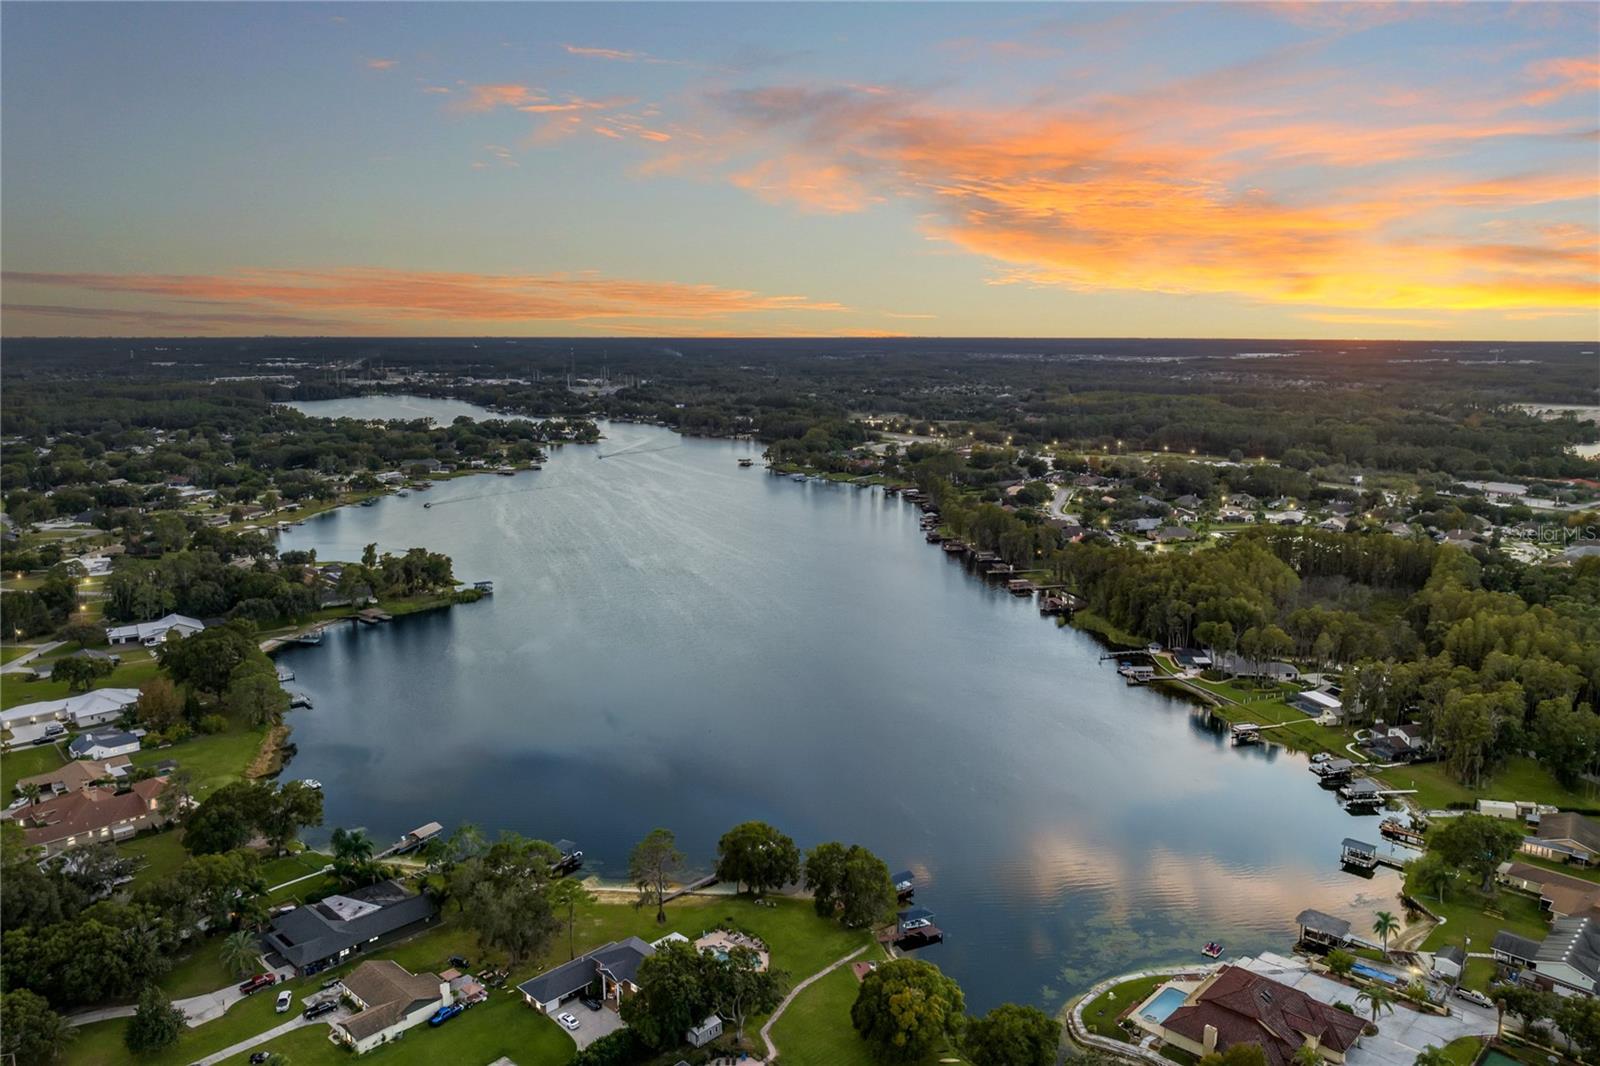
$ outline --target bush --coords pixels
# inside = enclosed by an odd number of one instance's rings
[[[202,733],[214,735],[227,731],[228,721],[223,715],[213,713],[206,715],[199,720],[198,727]]]
[[[620,1029],[600,1038],[581,1051],[571,1061],[571,1066],[629,1066],[646,1061],[652,1056],[652,1051],[633,1029]]]

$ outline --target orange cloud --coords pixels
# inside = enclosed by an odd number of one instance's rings
[[[365,65],[370,69],[379,70],[387,70],[393,68],[398,64],[398,60],[390,58],[375,58],[367,60]]]
[[[229,274],[187,275],[4,272],[5,283],[149,297],[198,306],[202,313],[223,316],[328,314],[366,316],[362,324],[392,319],[492,322],[654,319],[693,321],[772,312],[837,312],[849,310],[840,304],[787,295],[769,295],[718,286],[608,278],[592,272],[533,275],[507,275],[406,271],[377,268],[348,268],[327,270],[247,270]],[[196,314],[183,309],[157,308],[148,313]]]
[[[569,44],[564,44],[563,48],[569,54],[582,57],[631,62],[643,57],[642,53],[631,51],[606,48],[586,47]]]
[[[1003,112],[943,107],[903,93],[777,87],[720,94],[712,101],[732,121],[711,153],[729,181],[766,199],[824,212],[860,211],[889,198],[919,204],[926,235],[1002,265],[999,281],[1079,289],[1239,295],[1256,301],[1364,311],[1530,310],[1597,306],[1600,245],[1591,234],[1528,232],[1510,209],[1543,203],[1596,200],[1593,171],[1479,179],[1454,176],[1363,181],[1343,189],[1320,182],[1309,191],[1273,193],[1269,187],[1287,159],[1349,167],[1446,154],[1461,144],[1516,137],[1568,136],[1571,124],[1539,119],[1429,120],[1370,130],[1326,120],[1268,120],[1259,109],[1211,103],[1186,111],[1166,94],[1113,103],[1100,113]]]
[[[1544,87],[1529,93],[1521,99],[1527,106],[1541,106],[1575,93],[1600,93],[1600,61],[1590,57],[1571,57],[1543,60],[1530,66],[1527,73],[1532,79],[1549,83]]]
[[[541,101],[545,98],[526,85],[511,83],[469,85],[467,95],[457,106],[459,110],[474,112],[490,111],[502,106],[520,106]]]

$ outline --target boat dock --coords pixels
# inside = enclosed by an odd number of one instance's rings
[[[1425,846],[1425,837],[1423,832],[1414,827],[1406,825],[1393,818],[1384,820],[1380,825],[1380,832],[1384,836],[1403,844],[1420,849]]]
[[[360,624],[375,625],[392,621],[393,616],[387,612],[377,608],[366,608],[352,616],[354,621]]]
[[[430,822],[405,834],[393,845],[374,856],[376,859],[405,854],[416,850],[443,832],[442,824],[435,822]]]
[[[1351,838],[1345,838],[1341,845],[1341,866],[1368,871],[1375,869],[1379,862],[1377,848],[1373,844]]]
[[[290,692],[290,708],[299,708],[312,709],[313,706],[312,701],[308,695],[302,692]]]

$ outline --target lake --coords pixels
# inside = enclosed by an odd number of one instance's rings
[[[710,869],[719,835],[743,819],[769,820],[805,846],[830,839],[863,844],[918,877],[917,903],[934,911],[948,941],[919,954],[958,978],[974,1011],[1011,999],[1052,1008],[1101,977],[1151,963],[1197,961],[1204,941],[1222,940],[1231,952],[1289,948],[1298,911],[1310,906],[1370,924],[1373,911],[1394,906],[1399,879],[1386,871],[1369,880],[1340,872],[1339,841],[1348,834],[1378,841],[1376,819],[1347,816],[1306,770],[1305,758],[1280,749],[1238,748],[1188,703],[1124,683],[1093,638],[1040,616],[1034,603],[989,586],[922,538],[917,509],[876,489],[791,481],[735,462],[761,453],[757,443],[682,438],[654,427],[609,423],[601,445],[555,448],[543,470],[445,480],[427,491],[322,514],[281,537],[280,550],[315,549],[320,560],[357,559],[368,542],[396,551],[419,545],[451,555],[459,579],[495,581],[492,598],[375,627],[332,626],[322,644],[280,653],[316,706],[290,714],[297,754],[285,775],[324,782],[326,826],[363,826],[383,843],[428,820],[579,841],[593,873],[624,879],[630,847],[655,826],[671,828],[696,869]],[[372,397],[295,405],[310,414],[439,419],[485,412],[454,401]]]

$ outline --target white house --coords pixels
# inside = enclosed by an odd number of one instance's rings
[[[685,1035],[685,1039],[692,1047],[699,1048],[709,1043],[722,1035],[724,1028],[723,1020],[717,1014],[711,1014],[702,1023],[689,1029]]]
[[[113,645],[120,644],[140,643],[148,647],[158,647],[167,637],[170,632],[176,632],[179,637],[186,637],[205,630],[204,624],[196,619],[174,613],[157,620],[112,628],[107,631],[108,641]]]
[[[7,729],[53,721],[64,722],[81,729],[114,721],[138,702],[140,691],[132,688],[103,688],[63,699],[29,703],[0,712],[0,724]]]
[[[1296,708],[1316,717],[1326,716],[1337,719],[1343,715],[1342,701],[1326,692],[1315,690],[1308,690],[1291,695],[1287,702]]]
[[[331,1036],[360,1055],[402,1035],[404,1031],[424,1022],[439,1008],[450,1004],[453,998],[449,983],[431,972],[412,974],[393,960],[368,960],[357,967],[341,981],[343,992],[361,1008],[357,1014],[331,1024]]]
[[[104,730],[82,734],[69,744],[69,751],[74,759],[84,758],[96,760],[103,760],[122,755],[130,755],[140,750],[140,737],[134,733],[117,730]]]

